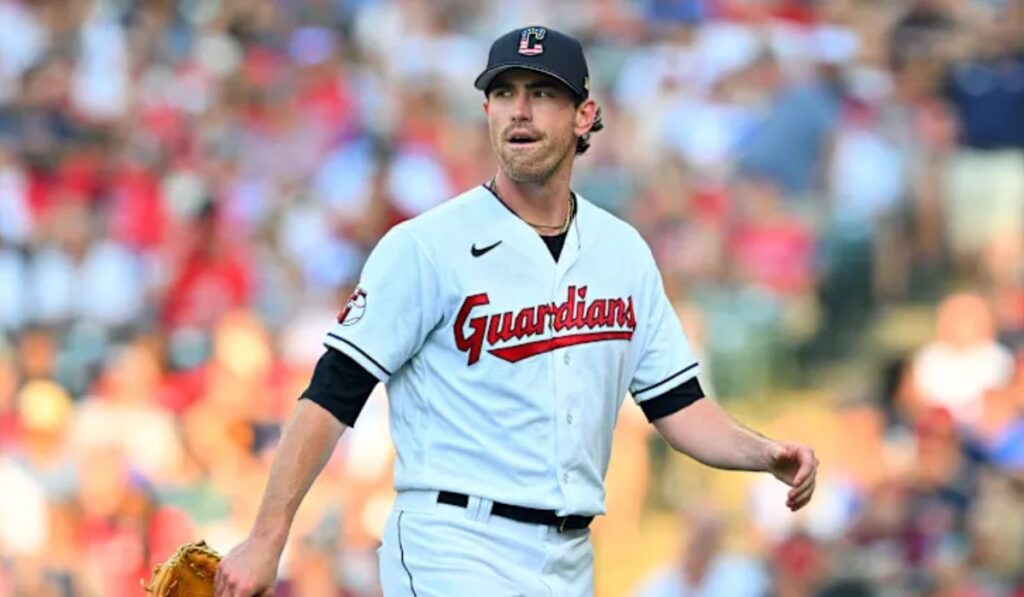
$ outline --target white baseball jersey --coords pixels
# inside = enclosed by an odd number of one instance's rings
[[[629,391],[637,402],[656,397],[698,375],[698,364],[665,293],[659,272],[645,242],[631,226],[577,196],[577,212],[557,263],[538,234],[482,185],[390,230],[380,241],[365,264],[359,285],[325,341],[386,383],[390,402],[390,426],[396,449],[395,489],[447,490],[526,507],[555,510],[560,514],[604,514],[604,476],[608,465],[613,429],[622,399]]]

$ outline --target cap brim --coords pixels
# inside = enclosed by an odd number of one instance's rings
[[[520,69],[534,71],[551,77],[559,81],[567,87],[572,92],[580,97],[585,97],[585,93],[576,88],[561,76],[547,69],[534,64],[524,63],[511,63],[493,67],[482,72],[475,81],[474,85],[477,89],[485,92],[496,77],[509,70]]]

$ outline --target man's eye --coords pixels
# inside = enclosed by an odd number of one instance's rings
[[[498,97],[507,97],[510,95],[510,91],[506,89],[498,89],[493,91],[493,94]]]
[[[535,97],[545,98],[549,98],[553,97],[553,93],[549,90],[543,89],[538,89],[534,91]]]

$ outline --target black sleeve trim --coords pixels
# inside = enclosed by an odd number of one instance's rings
[[[659,419],[679,411],[705,397],[704,393],[697,378],[695,377],[659,396],[640,402],[639,404],[649,422],[653,422]]]
[[[303,393],[299,399],[309,399],[326,409],[341,422],[349,427],[353,427],[370,394],[379,382],[378,378],[349,356],[334,348],[329,348],[319,360],[314,370],[309,387]]]
[[[663,385],[697,367],[698,363],[693,363],[659,382],[644,388],[637,390],[633,393],[634,395],[643,393]]]
[[[328,336],[351,347],[362,355],[382,371],[389,377],[393,374],[388,369],[384,367],[376,360],[363,350],[351,342],[329,331]]]

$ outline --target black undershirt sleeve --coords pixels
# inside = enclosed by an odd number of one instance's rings
[[[706,396],[705,395],[698,380],[695,376],[688,381],[658,396],[640,402],[640,406],[649,422],[653,422],[659,419],[679,411]]]
[[[348,427],[353,427],[370,394],[379,382],[377,378],[348,356],[330,347],[321,357],[315,367],[309,386],[299,399],[309,399],[323,407]]]
[[[353,427],[370,394],[380,380],[352,359],[335,349],[328,349],[317,363],[309,386],[299,399],[310,399],[324,408],[346,426]],[[705,396],[697,378],[693,378],[661,395],[641,402],[640,407],[650,423],[683,409]]]

